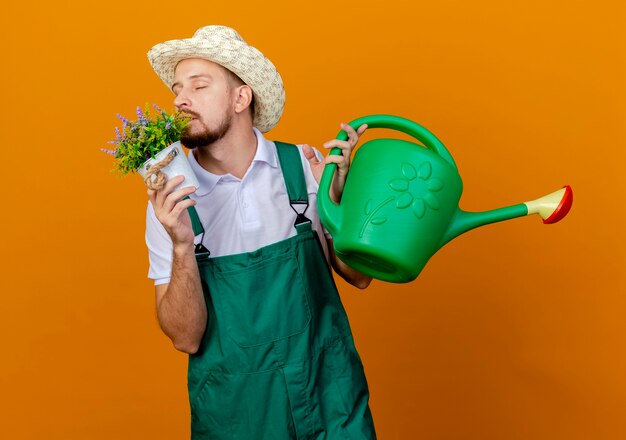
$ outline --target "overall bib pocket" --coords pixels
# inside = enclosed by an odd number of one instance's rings
[[[247,347],[262,345],[302,333],[309,326],[311,315],[307,295],[300,272],[296,255],[289,253],[265,260],[241,269],[225,272],[217,272],[213,275],[219,288],[213,294],[214,300],[221,313],[220,319],[230,337],[240,346]]]

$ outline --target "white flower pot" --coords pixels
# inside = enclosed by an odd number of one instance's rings
[[[193,186],[197,189],[199,188],[199,183],[190,165],[180,142],[175,142],[160,152],[154,157],[143,163],[141,167],[136,171],[145,179],[148,170],[154,165],[165,159],[172,150],[175,156],[171,162],[160,170],[165,174],[168,180],[180,175],[184,176],[186,179],[173,190],[177,190],[184,187]]]

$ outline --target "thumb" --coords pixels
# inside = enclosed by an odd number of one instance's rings
[[[306,144],[305,143],[302,147],[303,152],[305,157],[309,162],[311,165],[315,165],[319,163],[320,163],[313,149],[310,145]]]

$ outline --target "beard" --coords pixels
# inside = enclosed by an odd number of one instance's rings
[[[220,123],[215,129],[211,129],[204,124],[200,119],[196,119],[202,127],[201,131],[193,133],[190,132],[190,127],[187,127],[181,135],[180,141],[186,148],[191,149],[208,146],[216,142],[221,139],[227,134],[231,127],[232,121],[232,115],[227,113]],[[198,115],[192,114],[192,116],[198,117]]]

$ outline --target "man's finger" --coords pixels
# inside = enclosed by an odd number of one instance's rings
[[[179,201],[174,207],[171,212],[171,214],[177,218],[181,215],[182,211],[185,210],[190,207],[196,205],[196,201],[192,199],[187,199],[185,200]]]
[[[349,142],[336,139],[333,139],[323,144],[324,148],[330,149],[331,148],[335,147],[339,148],[343,151],[348,151],[352,148]]]
[[[316,164],[320,163],[313,149],[310,145],[305,144],[302,147],[303,152],[306,159],[312,164]]]
[[[343,157],[342,156],[334,155],[330,155],[325,158],[324,162],[325,164],[334,163],[340,166],[345,164],[346,163]]]
[[[161,189],[156,191],[156,204],[160,206],[164,204],[167,197],[175,187],[179,184],[184,180],[184,176],[180,175],[172,178],[167,181],[165,185]]]
[[[163,204],[163,208],[168,212],[172,212],[176,205],[176,204],[181,202],[184,197],[188,196],[196,191],[196,189],[193,185],[188,187],[185,187],[178,190],[170,193],[166,198]]]
[[[348,139],[351,144],[351,146],[354,146],[358,140],[358,136],[355,130],[350,125],[343,123],[339,124],[343,130],[348,134]]]

